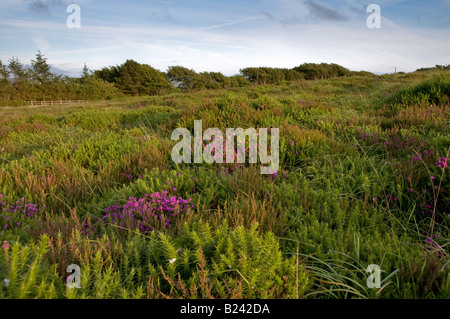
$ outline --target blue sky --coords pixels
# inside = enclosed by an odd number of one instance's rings
[[[5,63],[13,56],[18,57],[24,64],[29,64],[39,48],[50,64],[75,76],[79,74],[84,63],[92,69],[123,63],[127,59],[133,59],[164,71],[171,65],[182,65],[198,71],[220,71],[228,75],[238,74],[240,68],[249,66],[292,67],[308,62],[338,63],[352,70],[364,70],[380,73],[389,73],[395,71],[413,71],[418,68],[450,63],[450,0],[413,1],[391,0],[371,0],[367,1],[347,0],[340,1],[328,0],[216,0],[212,1],[198,0],[189,1],[173,0],[146,1],[140,0],[121,1],[79,0],[0,0],[0,59]],[[367,16],[366,8],[371,2],[381,7],[381,29],[369,29],[366,24]],[[77,3],[81,9],[81,29],[71,29],[66,26],[67,16],[66,8],[71,3]]]

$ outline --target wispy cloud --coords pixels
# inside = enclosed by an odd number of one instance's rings
[[[240,24],[251,21],[267,19],[270,19],[267,14],[263,14],[261,15],[248,17],[241,19],[228,22],[220,24],[213,25],[205,27],[199,28],[197,29],[200,30],[208,30],[221,28],[234,25]]]
[[[43,37],[36,33],[33,37],[32,40],[36,45],[38,49],[44,52],[46,52],[49,50],[50,46],[49,42]]]
[[[343,15],[336,10],[331,9],[315,2],[311,0],[306,0],[305,3],[308,8],[309,8],[311,16],[316,19],[320,20],[333,21],[348,21],[348,18]]]
[[[340,23],[349,21],[349,19],[346,15],[351,13],[350,4],[346,3],[339,3],[339,7],[326,5],[313,0],[278,0],[282,9],[279,13],[276,19],[280,24],[287,26],[299,24],[310,24],[327,22],[328,23]],[[362,6],[359,7],[360,14],[365,13],[365,8]]]
[[[61,7],[70,3],[66,0],[22,0],[28,4],[28,8],[34,13],[43,16],[50,16],[51,14],[51,9],[54,7]]]

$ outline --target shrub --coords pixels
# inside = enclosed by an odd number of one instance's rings
[[[0,253],[0,278],[2,282],[0,284],[0,299],[11,298],[15,299],[36,298],[58,298],[62,292],[63,281],[58,278],[55,266],[50,267],[45,261],[45,255],[48,251],[48,237],[44,235],[39,240],[37,244],[33,243],[29,245],[21,245],[17,242],[13,244],[4,241]]]
[[[154,288],[153,296],[158,294],[166,297],[177,298],[277,298],[294,298],[303,295],[309,284],[308,276],[302,265],[299,265],[294,257],[284,257],[279,248],[278,242],[272,233],[268,232],[261,236],[257,230],[258,225],[254,224],[249,230],[241,226],[231,231],[225,223],[213,231],[208,224],[200,223],[192,226],[185,225],[186,234],[178,241],[160,234],[159,239],[161,244],[165,266],[155,267],[152,275],[153,279],[163,277],[167,283],[160,281],[160,285]]]
[[[442,106],[448,104],[450,101],[450,77],[448,76],[438,75],[406,89],[400,90],[390,96],[386,101],[387,104],[393,105],[400,104],[407,105],[414,104],[427,107],[431,104]]]

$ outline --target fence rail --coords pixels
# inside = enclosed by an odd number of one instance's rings
[[[89,101],[85,100],[60,100],[56,101],[29,101],[29,105],[32,106],[45,106],[56,105],[75,104],[86,103]]]

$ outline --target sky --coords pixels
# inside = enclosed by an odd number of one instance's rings
[[[6,63],[12,56],[19,58],[22,63],[29,64],[39,49],[48,59],[48,63],[71,76],[79,76],[84,63],[92,70],[112,65],[119,65],[129,59],[148,64],[164,72],[170,66],[180,65],[199,71],[221,72],[227,75],[238,74],[241,68],[255,66],[292,68],[303,63],[336,63],[355,71],[363,70],[378,73],[391,73],[397,71],[411,72],[419,68],[450,64],[450,0],[370,0],[366,1],[348,0],[337,1],[333,0],[191,0],[130,0],[126,1],[110,0],[0,0],[0,60]],[[377,4],[380,8],[380,28],[369,28],[366,21],[373,12],[367,12],[368,4]],[[73,11],[67,12],[68,5],[74,3],[80,7],[80,28],[70,28],[66,22]]]

